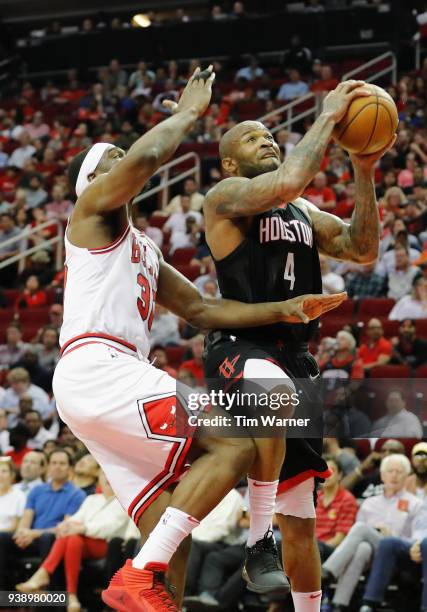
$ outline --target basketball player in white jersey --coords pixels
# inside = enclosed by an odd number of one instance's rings
[[[160,252],[146,236],[131,225],[128,205],[144,186],[152,174],[170,157],[209,104],[214,76],[211,66],[203,79],[197,70],[184,90],[178,104],[173,106],[174,114],[136,141],[127,154],[110,144],[99,143],[77,155],[71,162],[69,176],[78,198],[66,231],[66,274],[64,302],[64,321],[60,337],[61,359],[55,371],[53,386],[60,416],[85,444],[101,465],[118,498],[143,533],[152,531],[138,555],[117,572],[103,596],[104,602],[115,609],[126,611],[178,610],[163,581],[171,557],[196,525],[210,512],[247,471],[254,458],[254,443],[248,438],[187,438],[177,433],[175,417],[179,407],[175,379],[148,363],[149,337],[156,301],[200,329],[256,326],[282,321],[307,321],[340,304],[342,296],[303,296],[294,300],[264,304],[246,304],[225,300],[203,298],[192,284],[163,260]],[[178,481],[188,461],[192,464],[182,480]]]

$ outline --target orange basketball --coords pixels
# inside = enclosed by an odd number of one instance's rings
[[[333,134],[336,141],[346,150],[353,153],[366,154],[372,154],[386,146],[396,132],[398,124],[398,115],[396,106],[391,96],[381,87],[371,84],[367,84],[362,87],[370,92],[369,96],[355,98],[349,106],[346,114],[340,122],[335,126]]]

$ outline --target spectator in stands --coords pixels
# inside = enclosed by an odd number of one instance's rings
[[[24,493],[13,486],[16,475],[16,470],[10,458],[6,457],[0,457],[0,532],[4,532],[9,533],[14,532],[17,527],[19,519],[21,518],[24,511],[26,501],[26,497]]]
[[[40,343],[33,344],[32,349],[38,357],[39,365],[53,374],[53,372],[59,359],[59,335],[57,329],[52,326],[45,326],[40,338]]]
[[[9,156],[4,150],[4,143],[0,141],[0,168],[3,169],[7,167],[9,162]]]
[[[114,495],[113,491],[104,474],[100,473],[99,481],[102,493],[89,495],[83,502],[79,509],[56,525],[55,530],[57,538],[48,555],[38,570],[26,582],[16,585],[17,590],[24,592],[32,592],[48,586],[52,575],[58,565],[63,561],[65,571],[66,589],[69,594],[68,612],[78,612],[81,606],[77,596],[79,575],[83,558],[100,559],[106,556],[108,542],[115,537],[122,537],[128,528],[129,518]]]
[[[214,282],[216,289],[216,295],[219,295],[219,289],[217,279],[216,269],[215,264],[211,256],[207,259],[208,269],[206,273],[196,278],[194,282],[195,285],[199,291],[202,295],[204,291],[204,286],[206,282]],[[195,263],[193,258],[192,265]]]
[[[356,352],[356,341],[353,334],[343,330],[338,332],[336,336],[335,347],[333,354],[328,360],[319,364],[323,378],[338,378],[344,380],[355,379],[359,379],[364,377],[363,365]]]
[[[389,320],[418,319],[427,318],[427,278],[420,274],[413,279],[413,281],[411,294],[403,297],[397,302],[389,314]]]
[[[392,357],[390,363],[395,364],[403,364],[411,367],[416,368],[427,363],[427,341],[416,336],[415,320],[409,319],[405,319],[400,322],[399,329],[399,336],[391,339],[393,348]]]
[[[386,283],[384,277],[379,275],[375,271],[376,263],[369,264],[358,266],[356,271],[346,276],[346,289],[349,298],[358,299],[371,298],[384,296],[386,288]]]
[[[9,159],[9,166],[14,166],[20,169],[24,167],[26,161],[32,158],[36,152],[36,148],[31,144],[31,137],[27,132],[23,131],[19,137],[20,146],[14,150]]]
[[[184,195],[180,197],[181,212],[175,212],[169,217],[164,226],[164,230],[172,232],[170,240],[171,244],[171,252],[179,248],[195,245],[195,240],[191,240],[190,238],[193,234],[193,229],[195,226],[199,227],[203,227],[203,218],[200,212],[190,209],[191,205],[191,201],[189,195]],[[193,219],[194,223],[189,226],[187,222],[189,219]]]
[[[383,327],[380,320],[375,318],[373,318],[368,321],[367,328],[367,341],[360,346],[359,351],[359,356],[362,361],[365,372],[370,370],[374,367],[387,364],[391,360],[392,348],[391,342],[384,337]]]
[[[160,248],[162,248],[164,239],[162,230],[159,228],[154,226],[150,226],[149,223],[148,214],[143,211],[136,211],[134,214],[134,223],[135,227],[143,232]]]
[[[43,187],[41,176],[38,174],[34,174],[30,177],[28,186],[25,190],[27,209],[33,209],[42,206],[46,202],[48,195],[47,191]]]
[[[318,541],[321,560],[326,559],[341,542],[352,526],[356,517],[357,509],[357,504],[356,500],[352,494],[341,486],[342,473],[342,469],[337,459],[331,456],[325,456],[331,474],[324,482],[318,494],[316,513],[316,536]]]
[[[10,438],[10,433],[8,429],[8,419],[6,411],[2,408],[0,408],[0,455],[4,454],[13,448],[10,446],[9,436]]]
[[[395,261],[394,270],[390,271],[387,278],[388,284],[388,291],[387,296],[397,301],[404,296],[410,293],[413,283],[413,279],[419,274],[420,270],[411,264],[407,247],[397,245],[394,249]]]
[[[406,489],[418,497],[423,500],[427,498],[427,442],[423,441],[414,445],[411,452],[411,462],[414,473],[409,476],[406,482]]]
[[[31,383],[29,373],[23,368],[14,368],[8,373],[7,380],[10,386],[0,400],[0,407],[5,409],[9,415],[9,427],[13,427],[18,422],[19,406],[20,399],[25,396],[31,397],[33,401],[33,406],[41,415],[43,420],[49,418],[51,411],[49,404],[49,398],[46,392],[39,387]]]
[[[174,346],[181,344],[181,340],[179,332],[178,319],[175,315],[162,306],[158,304],[156,306],[154,318],[150,336],[150,344],[152,347],[157,345],[166,346]]]
[[[338,79],[334,78],[331,66],[327,65],[322,65],[320,72],[321,77],[317,80],[311,85],[311,91],[315,93],[324,92],[330,91],[336,88],[339,83]]]
[[[27,427],[22,423],[18,423],[15,427],[9,429],[9,443],[12,448],[13,449],[6,452],[6,456],[10,458],[17,467],[20,469],[24,456],[32,450],[27,443],[31,436],[31,435]]]
[[[371,429],[371,424],[370,420],[364,412],[358,408],[357,394],[353,393],[351,386],[345,384],[339,385],[335,390],[332,403],[324,412],[324,434],[328,436],[334,435],[345,439],[362,437],[368,435]],[[344,478],[348,475],[347,469],[344,469]]]
[[[400,232],[408,232],[407,228],[403,219],[398,218],[393,221],[392,232],[388,234],[382,239],[380,243],[380,247],[379,256],[381,257],[384,253],[392,248],[396,245],[396,241],[397,237]],[[419,250],[420,246],[419,242],[416,236],[408,233],[408,239],[409,247],[414,249]]]
[[[47,305],[47,295],[45,290],[41,288],[38,277],[34,275],[30,275],[25,284],[25,288],[21,294],[17,298],[15,304],[15,308],[31,308],[43,306]]]
[[[295,68],[302,74],[309,74],[312,58],[312,53],[309,48],[305,47],[302,43],[298,34],[291,35],[290,43],[290,48],[285,51],[283,62],[285,68]]]
[[[323,210],[333,210],[336,205],[336,197],[335,192],[331,188],[327,186],[327,178],[325,172],[318,172],[313,179],[312,185],[305,191],[304,196],[305,197],[319,208]]]
[[[177,372],[175,369],[168,365],[168,359],[166,351],[162,346],[155,346],[151,348],[150,356],[150,360],[155,367],[166,372],[175,379],[177,376]]]
[[[189,177],[184,182],[182,195],[178,195],[173,198],[165,209],[164,212],[168,214],[188,212],[188,210],[200,212],[202,209],[204,200],[204,196],[199,192],[198,185],[194,178]],[[187,195],[190,200],[190,204],[189,208],[182,205],[182,197]]]
[[[195,378],[198,384],[203,385],[204,381],[204,373],[203,366],[202,355],[204,348],[204,337],[201,333],[191,339],[190,344],[192,351],[192,359],[187,360],[182,363],[179,370],[187,370],[191,371]]]
[[[403,455],[390,455],[382,460],[380,469],[384,487],[384,493],[370,498],[364,501],[357,514],[357,521],[343,541],[323,564],[322,569],[322,582],[338,581],[333,603],[338,606],[348,606],[358,581],[371,557],[373,552],[377,549],[382,538],[389,535],[401,536],[408,536],[411,532],[412,524],[421,506],[420,500],[404,489],[405,482],[410,470],[410,463],[407,457]]]
[[[237,1],[233,3],[233,7],[231,13],[230,12],[230,17],[235,18],[241,18],[245,17],[246,13],[245,10],[244,3],[240,1]]]
[[[122,68],[118,59],[111,59],[108,70],[108,85],[110,90],[113,91],[120,85],[127,85],[128,80],[128,76],[125,70]]]
[[[6,259],[18,253],[21,249],[21,231],[16,225],[15,221],[12,215],[8,213],[3,213],[0,217],[0,260]],[[15,237],[20,237],[16,242],[3,247],[1,244]]]
[[[6,369],[8,369],[21,359],[24,353],[27,349],[28,345],[22,341],[22,332],[18,323],[10,323],[7,327],[5,332],[6,338],[6,343],[1,345],[0,346],[0,366]]]
[[[423,428],[417,416],[406,409],[406,402],[403,394],[400,389],[396,389],[389,392],[386,402],[386,406],[387,414],[374,422],[372,428],[372,435],[376,437],[387,437],[391,436],[407,438],[422,438],[423,434]]]
[[[63,308],[62,304],[52,304],[49,310],[49,326],[53,327],[59,332],[62,325],[63,312]]]
[[[238,527],[244,511],[244,505],[243,498],[237,490],[233,488],[228,494],[201,522],[199,526],[195,529],[196,533],[192,534],[192,545],[188,568],[188,577],[186,585],[186,591],[189,595],[196,594],[185,598],[184,605],[193,609],[194,605],[199,603],[203,604],[210,601],[213,606],[219,607],[221,603],[216,600],[217,588],[223,585],[218,580],[218,574],[216,565],[212,563],[212,558],[208,554],[215,551],[221,552],[226,544],[234,544]],[[244,553],[243,546],[239,545]]]
[[[72,469],[71,457],[63,450],[58,450],[49,455],[48,468],[49,481],[36,487],[29,493],[23,515],[14,534],[6,533],[0,533],[0,586],[4,588],[7,574],[5,565],[22,552],[26,554],[35,554],[45,559],[55,539],[55,528],[65,517],[74,513],[78,510],[85,497],[84,493],[69,481]]]
[[[357,468],[361,464],[355,453],[342,447],[341,444],[345,444],[345,441],[340,440],[337,438],[329,438],[324,438],[324,451],[326,455],[331,456],[338,461],[339,465],[340,465],[343,477],[347,475]]]
[[[87,495],[91,495],[95,493],[100,471],[99,465],[94,457],[86,451],[76,457],[73,473],[73,483]]]
[[[262,77],[265,71],[259,66],[259,60],[254,56],[252,56],[248,65],[239,69],[235,76],[235,80],[244,79],[248,81],[252,81]]]
[[[60,184],[57,184],[53,186],[51,194],[52,196],[51,200],[45,205],[46,216],[48,220],[57,220],[66,222],[71,213],[73,208],[73,204],[70,200],[66,198],[64,187]]]
[[[19,490],[24,493],[26,497],[33,488],[43,483],[43,480],[47,465],[46,455],[40,451],[31,451],[26,454],[23,459],[21,464],[20,471],[21,480],[17,483],[13,485],[15,489]]]
[[[344,290],[344,279],[338,274],[332,271],[330,267],[329,259],[321,254],[320,258],[320,262],[322,278],[322,285],[324,294],[329,294],[338,293]]]
[[[396,237],[396,242],[394,248],[384,253],[377,265],[376,272],[381,275],[385,276],[389,275],[396,270],[396,250],[402,248],[406,250],[408,254],[410,262],[413,262],[419,258],[420,254],[418,250],[408,246],[408,233],[406,232],[399,232]]]
[[[306,0],[304,12],[307,13],[319,13],[324,11],[325,10],[323,5],[321,4],[319,0]]]
[[[393,213],[397,217],[401,217],[403,209],[406,204],[407,200],[406,196],[400,188],[396,186],[388,188],[385,193],[383,198],[379,201],[380,211],[382,209],[387,212]]]
[[[300,74],[298,70],[294,68],[290,68],[288,71],[288,81],[282,84],[277,95],[277,100],[282,101],[290,101],[305,95],[308,93],[308,87],[307,83],[301,80]]]
[[[43,121],[43,113],[40,111],[36,111],[30,123],[24,124],[24,129],[32,140],[39,139],[49,136],[50,130],[49,125]]]
[[[33,449],[42,450],[45,442],[50,439],[54,439],[56,437],[43,426],[43,422],[38,411],[34,410],[30,410],[25,414],[24,423],[28,430],[31,436],[27,442],[27,446]]]

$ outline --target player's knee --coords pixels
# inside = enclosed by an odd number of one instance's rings
[[[297,517],[280,515],[279,522],[281,528],[283,539],[286,543],[286,545],[298,550],[312,547],[316,540],[315,535],[315,524],[313,519],[305,519]]]
[[[241,438],[235,439],[230,438],[221,440],[222,444],[220,444],[216,447],[216,451],[223,459],[227,460],[232,465],[238,466],[241,469],[249,468],[255,459],[256,455],[256,448],[252,438]]]

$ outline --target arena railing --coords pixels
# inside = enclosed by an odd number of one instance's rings
[[[169,201],[169,187],[189,177],[195,177],[196,182],[200,185],[201,177],[201,165],[200,158],[196,153],[190,152],[172,160],[160,167],[156,175],[160,175],[160,184],[145,191],[134,199],[134,203],[138,203],[158,193],[161,193],[161,209],[165,209]],[[178,167],[187,161],[193,161],[194,165],[176,175],[171,177],[171,170]]]
[[[327,92],[315,93],[311,92],[288,103],[283,105],[268,113],[260,117],[258,120],[264,123],[277,116],[284,116],[287,118],[271,128],[270,132],[275,133],[282,129],[289,129],[294,124],[307,117],[311,117],[315,119],[321,112],[322,104],[323,99]],[[397,62],[395,53],[388,51],[372,59],[351,71],[345,73],[342,77],[342,81],[352,78],[356,78],[377,64],[382,63],[389,59],[391,64],[377,71],[363,79],[368,82],[373,82],[384,76],[391,74],[391,80],[394,85],[397,80]],[[309,106],[298,111],[298,107],[302,105]]]
[[[45,250],[56,245],[55,254],[55,269],[60,270],[63,266],[63,226],[61,222],[49,220],[33,228],[29,227],[24,229],[21,233],[1,243],[0,246],[2,250],[6,247],[10,246],[12,250],[18,250],[18,253],[10,257],[0,261],[0,270],[12,264],[18,262],[18,272],[21,273],[25,268],[25,262],[27,257],[32,255],[41,250]],[[42,230],[52,226],[56,224],[57,230],[57,235],[49,239],[43,241],[32,247],[28,248],[28,244],[30,237],[37,234]]]

